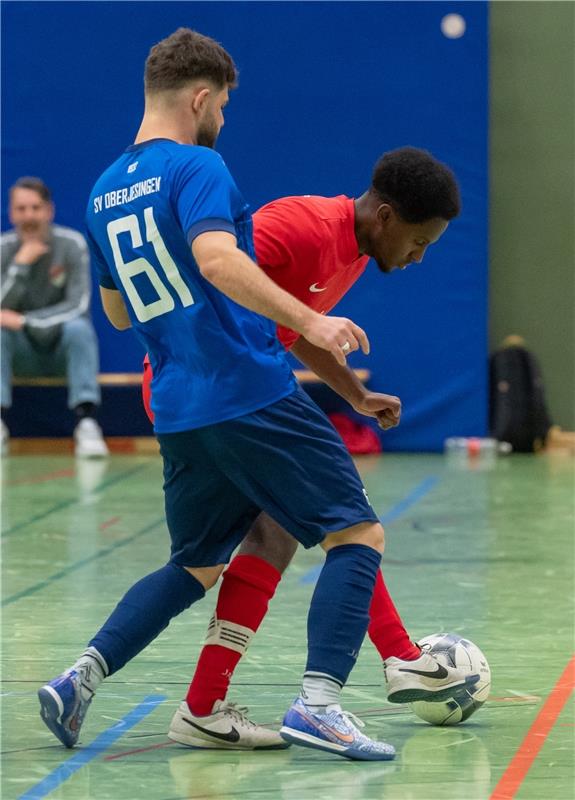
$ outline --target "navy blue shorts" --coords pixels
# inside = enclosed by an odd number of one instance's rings
[[[327,418],[299,386],[293,394],[257,412],[232,420],[185,432],[158,435],[164,463],[164,484],[166,515],[172,543],[171,561],[184,566],[199,567],[226,563],[261,511],[266,512],[307,548],[322,542],[325,535],[365,521],[377,521],[356,468],[341,439]]]

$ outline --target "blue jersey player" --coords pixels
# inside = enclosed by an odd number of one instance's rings
[[[117,329],[132,328],[150,355],[154,373],[153,407],[164,466],[166,515],[171,541],[170,562],[132,586],[73,666],[40,689],[41,717],[67,748],[76,745],[84,715],[101,680],[120,669],[166,628],[171,619],[205,595],[257,516],[265,511],[307,548],[322,542],[328,554],[312,599],[308,620],[308,655],[301,693],[287,712],[280,733],[264,730],[225,702],[207,718],[187,719],[185,704],[176,713],[200,735],[204,727],[231,746],[243,747],[243,737],[256,730],[261,748],[283,747],[290,743],[322,749],[353,759],[382,760],[394,758],[394,748],[363,735],[340,707],[340,693],[355,662],[368,624],[368,610],[383,548],[383,532],[347,451],[325,417],[296,385],[270,320],[295,330],[342,362],[350,351],[369,348],[365,333],[349,319],[321,316],[273,283],[252,260],[251,222],[247,208],[221,157],[212,149],[223,122],[222,109],[237,78],[232,59],[216,42],[188,29],[180,29],[151,49],[145,69],[146,107],[135,142],[99,178],[89,200],[87,223],[106,316]]]

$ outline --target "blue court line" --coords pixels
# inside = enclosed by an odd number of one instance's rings
[[[41,800],[66,781],[76,772],[88,763],[99,756],[127,732],[148,715],[154,711],[156,707],[168,698],[162,695],[148,695],[142,702],[119,721],[99,735],[92,743],[62,763],[37,784],[20,796],[17,800]]]
[[[414,505],[434,488],[440,480],[439,476],[430,476],[419,484],[407,495],[382,516],[380,520],[384,525],[393,521],[405,513],[410,507]]]
[[[49,509],[12,526],[2,532],[1,542],[14,533],[28,526],[45,518],[53,513],[78,503],[80,498],[74,497],[56,504]],[[95,490],[94,494],[99,494],[102,490],[130,477],[148,466],[146,463],[122,472],[118,475],[111,476],[100,484]]]
[[[393,506],[384,514],[380,518],[381,523],[385,525],[393,521],[402,515],[433,489],[440,480],[439,476],[429,476],[420,483],[410,492],[406,496]],[[316,565],[307,572],[300,578],[299,583],[305,584],[314,583],[317,581],[323,565]]]
[[[5,598],[1,601],[0,607],[5,607],[23,598],[31,595],[45,588],[51,584],[65,577],[90,563],[106,556],[118,549],[123,547],[129,544],[141,536],[153,530],[161,524],[165,522],[165,517],[160,517],[144,528],[127,537],[117,541],[111,545],[98,551],[94,554],[81,560],[77,561],[45,579],[31,586]]]

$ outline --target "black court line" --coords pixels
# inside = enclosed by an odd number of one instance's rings
[[[44,580],[39,582],[4,599],[0,604],[1,608],[12,604],[21,599],[36,593],[59,580],[93,562],[108,555],[116,550],[129,544],[138,538],[150,532],[161,524],[165,522],[165,517],[162,516],[144,528],[129,536],[124,538],[86,558],[78,561],[66,567]]]
[[[49,509],[11,527],[4,531],[0,541],[3,541],[14,533],[32,524],[45,518],[53,513],[80,502],[80,497],[76,497],[60,502]],[[103,482],[94,490],[93,494],[98,494],[104,489],[109,487],[141,471],[146,468],[149,464],[143,464],[111,477]]]

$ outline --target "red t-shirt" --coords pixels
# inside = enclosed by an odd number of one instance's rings
[[[298,196],[281,198],[262,207],[253,216],[255,253],[258,264],[278,285],[319,313],[327,313],[334,307],[365,270],[369,257],[359,255],[355,232],[355,212],[353,200],[343,195],[332,198],[313,196]],[[144,361],[143,392],[144,404],[149,417],[153,422],[153,414],[150,407],[151,383],[151,370],[147,354]],[[298,333],[278,325],[278,337],[286,349],[290,349],[299,337]]]
[[[262,207],[253,216],[255,249],[258,264],[277,284],[316,311],[323,313],[330,312],[364,271],[370,257],[359,255],[354,227],[355,217],[353,200],[343,195],[332,198],[313,196],[300,196],[281,198]],[[298,333],[278,325],[278,338],[288,350],[299,337]]]

